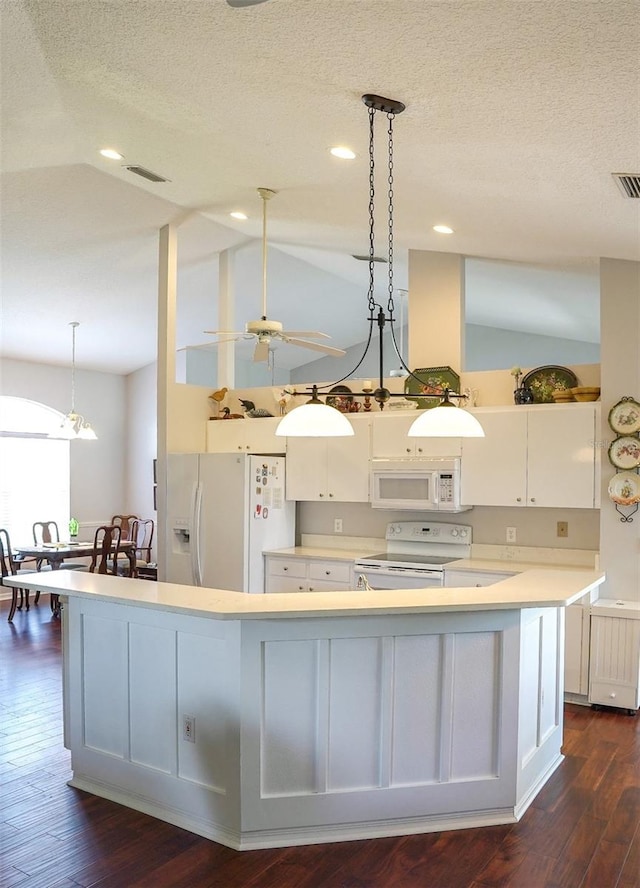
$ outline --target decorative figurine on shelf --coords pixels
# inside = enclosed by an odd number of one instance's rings
[[[216,415],[210,419],[220,419],[221,404],[225,397],[228,392],[228,387],[224,387],[220,389],[213,392],[209,397],[210,402],[215,406]],[[226,413],[229,413],[228,409]]]
[[[274,398],[279,408],[279,412],[280,416],[284,416],[286,413],[286,407],[292,396],[293,392],[285,388],[283,389],[277,389],[273,388],[273,394]]]
[[[274,415],[263,408],[256,408],[255,403],[249,400],[239,399],[242,408],[245,412],[246,417],[256,418],[271,417]]]
[[[522,374],[521,368],[517,366],[513,366],[510,372],[514,378],[516,387],[514,390],[514,402],[516,405],[529,404],[534,404],[534,399],[533,392],[529,387],[521,386],[520,381]]]

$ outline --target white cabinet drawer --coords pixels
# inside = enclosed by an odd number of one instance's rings
[[[309,575],[310,579],[314,580],[333,581],[343,583],[349,583],[351,576],[351,563],[343,563],[337,562],[333,563],[321,562],[310,562],[309,569]]]
[[[298,559],[284,560],[269,559],[268,564],[268,571],[270,575],[287,577],[288,576],[299,578],[306,578],[306,561]]]
[[[607,706],[611,706],[628,709],[638,709],[638,691],[636,687],[622,685],[617,683],[597,682],[592,682],[589,695],[589,702]]]

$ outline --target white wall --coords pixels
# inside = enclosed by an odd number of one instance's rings
[[[640,601],[640,512],[629,522],[623,522],[607,492],[608,484],[617,471],[608,460],[608,445],[617,436],[608,425],[608,412],[624,395],[640,400],[640,351],[638,347],[640,336],[640,263],[610,259],[601,259],[601,290],[602,412],[601,417],[602,449],[601,566],[607,573],[606,583],[601,589],[600,597],[616,598]],[[623,513],[629,515],[630,509],[623,509]]]
[[[96,525],[109,520],[113,514],[121,513],[126,506],[125,476],[126,410],[125,378],[121,376],[77,369],[75,377],[75,409],[90,421],[98,437],[97,441],[76,440],[71,442],[71,493],[70,512],[82,524]],[[66,414],[70,408],[71,386],[71,368],[3,359],[0,363],[2,394],[36,401]]]
[[[566,366],[573,364],[598,363],[600,359],[600,345],[594,343],[526,333],[480,325],[465,324],[465,344],[464,369],[468,371],[480,371],[519,366],[537,366],[551,364]]]
[[[157,429],[156,382],[157,366],[153,363],[131,374],[126,378],[127,414],[126,475],[126,513],[157,520],[153,498],[153,462],[157,453]]]

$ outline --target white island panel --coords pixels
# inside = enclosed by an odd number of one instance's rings
[[[129,687],[131,760],[141,765],[161,770],[169,774],[175,772],[176,752],[177,743],[175,710],[172,704],[176,695],[176,671],[175,632],[170,629],[132,623],[129,627]]]
[[[75,676],[82,679],[82,711],[78,713],[84,745],[88,748],[120,758],[128,757],[129,717],[128,694],[129,679],[128,670],[128,627],[125,622],[102,615],[85,613],[81,622],[80,637],[83,667],[82,676]]]

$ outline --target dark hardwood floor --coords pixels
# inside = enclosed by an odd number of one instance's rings
[[[572,705],[566,706],[565,761],[518,824],[413,836],[259,851],[237,852],[66,785],[70,776],[69,756],[62,743],[60,628],[45,598],[28,612],[17,611],[13,624],[7,622],[8,602],[0,604],[0,839],[2,888],[89,888],[388,888],[608,888],[638,888],[640,884],[640,718],[612,711],[598,712]]]

